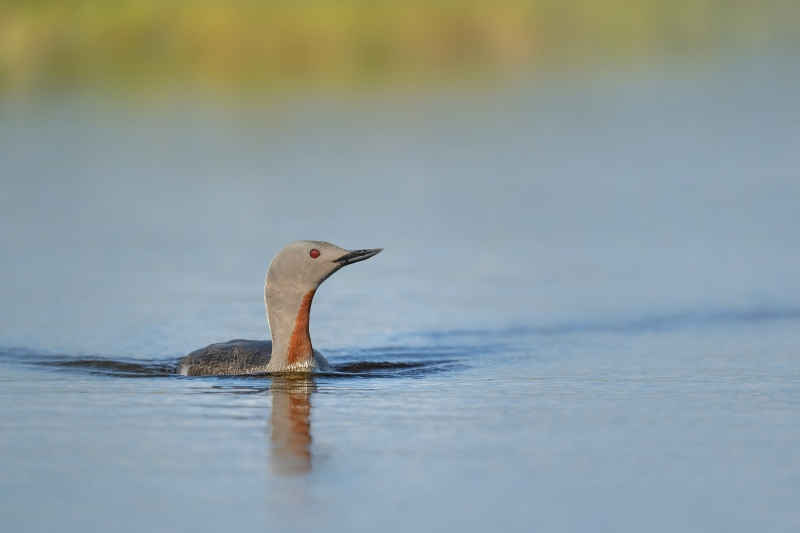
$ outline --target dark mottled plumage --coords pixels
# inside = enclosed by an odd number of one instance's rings
[[[236,375],[265,372],[272,353],[272,342],[237,339],[226,342],[213,344],[190,353],[182,359],[177,369],[177,373],[193,376],[198,375]]]

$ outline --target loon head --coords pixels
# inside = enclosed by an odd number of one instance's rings
[[[288,244],[279,251],[270,264],[267,277],[267,284],[271,283],[279,286],[288,291],[296,290],[305,293],[311,290],[316,290],[321,283],[342,267],[367,259],[379,253],[382,249],[370,249],[349,251],[327,242],[320,241],[300,240]]]
[[[272,371],[297,370],[313,370],[319,365],[314,356],[309,333],[310,306],[316,289],[329,277],[344,266],[365,260],[379,253],[382,249],[347,250],[323,241],[302,240],[290,243],[280,250],[270,264],[265,283],[265,301],[273,345],[272,357],[268,369]]]

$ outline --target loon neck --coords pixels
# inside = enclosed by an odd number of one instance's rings
[[[265,299],[269,324],[273,342],[271,359],[267,371],[308,370],[314,367],[313,348],[309,332],[309,322],[311,305],[316,289],[306,290],[274,290],[268,280],[265,289]]]

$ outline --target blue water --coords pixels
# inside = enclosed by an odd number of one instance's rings
[[[0,106],[0,528],[4,531],[443,531],[796,531],[800,526],[800,219],[800,71],[791,57],[765,56],[744,60],[559,79],[492,89],[299,98],[288,102],[211,103],[190,98],[140,106],[70,96],[46,104]],[[384,254],[338,272],[317,291],[310,325],[314,344],[341,372],[303,380],[263,377],[191,378],[169,374],[177,358],[209,343],[237,338],[268,339],[261,289],[268,263],[279,247],[295,239],[323,239],[347,248],[385,247]]]

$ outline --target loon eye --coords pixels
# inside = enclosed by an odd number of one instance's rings
[[[316,259],[317,258],[320,256],[320,251],[317,249],[312,249],[309,254],[312,258]]]

